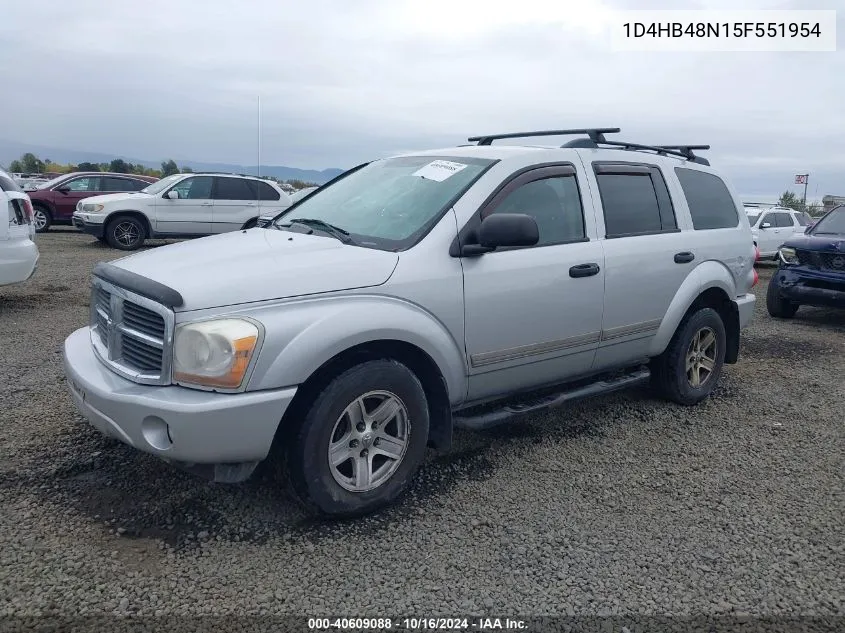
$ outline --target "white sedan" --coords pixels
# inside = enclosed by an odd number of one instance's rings
[[[0,285],[5,285],[23,282],[30,278],[35,271],[39,257],[39,251],[34,241],[35,231],[33,220],[33,208],[29,197],[9,175],[0,169],[0,214],[5,206],[7,210],[7,222],[0,221]]]

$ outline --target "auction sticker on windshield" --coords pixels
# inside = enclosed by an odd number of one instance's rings
[[[442,160],[435,160],[417,171],[412,175],[435,181],[441,182],[458,172],[466,168],[466,164]]]

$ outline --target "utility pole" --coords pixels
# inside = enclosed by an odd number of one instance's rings
[[[257,125],[257,176],[260,177],[261,173],[260,169],[261,163],[261,107],[260,94],[258,97]]]

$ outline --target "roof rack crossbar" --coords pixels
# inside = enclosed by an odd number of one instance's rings
[[[682,152],[687,158],[692,159],[696,158],[696,156],[693,152],[693,150],[709,150],[711,145],[705,145],[664,145],[656,146],[670,150],[676,150]]]
[[[478,145],[491,145],[494,140],[513,138],[520,138],[546,136],[553,136],[585,134],[594,142],[605,142],[604,134],[620,132],[620,128],[585,128],[561,130],[546,130],[527,132],[508,133],[484,135],[472,137],[466,139],[471,142],[477,142]]]

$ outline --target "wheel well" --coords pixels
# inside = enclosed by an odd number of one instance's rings
[[[146,237],[151,237],[151,227],[148,218],[143,213],[136,211],[119,211],[111,214],[107,220],[106,225],[108,227],[115,221],[122,217],[132,217],[139,220],[143,224],[146,233]]]
[[[740,330],[739,325],[739,316],[737,307],[725,291],[720,288],[713,287],[706,290],[699,295],[687,311],[687,316],[702,308],[709,307],[718,312],[725,326],[726,334],[726,348],[725,363],[730,364],[736,363],[738,359]]]
[[[42,208],[52,219],[53,210],[49,204],[43,201],[33,201],[32,204],[33,208]]]
[[[428,354],[414,345],[399,340],[379,340],[358,345],[342,352],[325,363],[319,368],[300,386],[279,427],[279,431],[289,428],[292,421],[303,417],[314,400],[331,380],[351,367],[367,361],[379,359],[390,359],[398,361],[408,367],[419,379],[425,392],[430,412],[430,419],[428,445],[439,450],[448,450],[451,445],[452,433],[451,407],[446,383],[438,367]]]

